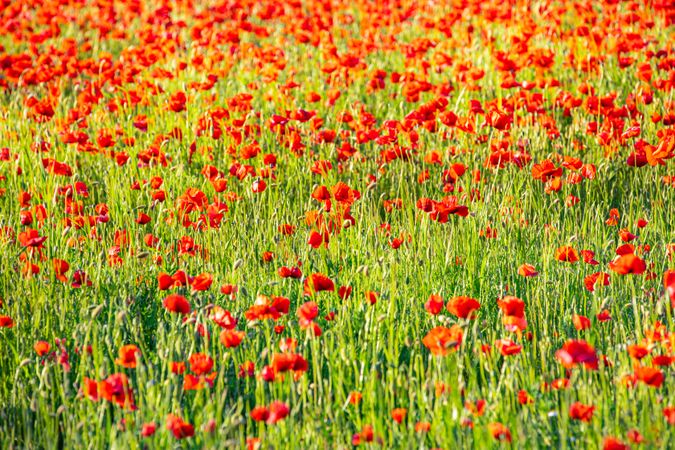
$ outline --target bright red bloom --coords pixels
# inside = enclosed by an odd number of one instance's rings
[[[622,442],[622,441],[616,438],[612,437],[605,437],[603,440],[603,450],[630,450],[630,447]]]
[[[234,348],[239,346],[243,340],[245,336],[245,332],[231,329],[226,329],[221,332],[219,340],[227,348]]]
[[[432,294],[427,301],[424,306],[426,311],[433,315],[439,314],[442,310],[444,306],[443,299],[438,295]]]
[[[192,280],[191,284],[191,288],[196,291],[205,291],[209,289],[213,282],[213,276],[208,273],[203,273],[198,275]]]
[[[188,301],[184,296],[177,294],[171,294],[164,299],[163,304],[166,309],[171,312],[182,314],[184,315],[190,313],[191,309],[190,303]]]
[[[0,315],[0,328],[11,328],[14,326],[14,322],[11,317],[3,315]]]
[[[597,286],[608,286],[610,283],[610,279],[609,274],[602,272],[597,272],[592,274],[585,277],[584,281],[584,285],[587,290],[591,292],[594,292]]]
[[[335,291],[335,286],[332,280],[325,275],[320,273],[315,273],[310,275],[305,279],[303,293],[304,291],[304,295],[313,295],[316,293],[323,291]]]
[[[591,328],[591,323],[589,319],[587,317],[576,314],[574,314],[573,317],[573,323],[575,327],[578,331],[586,330]]]
[[[352,287],[350,286],[341,286],[338,290],[338,295],[340,299],[345,300],[351,296],[352,291]]]
[[[675,406],[669,406],[663,408],[663,414],[670,426],[675,426]]]
[[[583,421],[588,423],[592,418],[595,407],[591,405],[587,405],[580,402],[574,402],[570,407],[569,411],[569,415],[571,419]]]
[[[270,412],[268,408],[264,406],[257,406],[252,409],[250,413],[250,417],[255,421],[265,421],[269,418]]]
[[[186,370],[186,364],[183,362],[171,362],[170,367],[170,369],[173,374],[180,375],[184,374]]]
[[[518,345],[513,341],[509,339],[500,339],[495,342],[495,346],[500,350],[500,353],[504,356],[508,356],[518,354],[522,351],[522,346]]]
[[[527,328],[527,321],[524,314],[525,304],[522,299],[512,296],[505,296],[498,300],[498,305],[504,315],[502,321],[507,330],[514,331],[521,331]]]
[[[564,262],[575,263],[579,261],[579,255],[577,251],[573,247],[569,246],[562,246],[557,249],[555,256],[558,261]]]
[[[185,421],[180,417],[173,414],[169,414],[166,419],[166,428],[173,434],[176,439],[182,439],[194,436],[194,426]]]
[[[273,401],[269,406],[269,415],[265,423],[274,424],[282,420],[289,415],[290,409],[286,403],[279,401]]]
[[[297,314],[302,326],[303,323],[307,324],[312,321],[318,316],[319,310],[318,305],[314,301],[310,301],[305,303],[298,308]]]
[[[284,297],[274,297],[271,299],[264,295],[258,295],[254,305],[249,308],[245,313],[246,319],[250,321],[259,320],[266,320],[270,319],[275,320],[279,319],[283,315],[288,314],[290,306],[290,300]]]
[[[49,343],[45,341],[39,341],[35,343],[34,348],[35,351],[38,356],[43,356],[49,352],[51,347]]]
[[[521,405],[524,405],[529,404],[534,402],[534,401],[525,390],[520,390],[518,393],[518,400]]]
[[[661,386],[665,379],[665,377],[662,371],[656,368],[646,366],[642,366],[638,364],[635,368],[635,375],[637,380],[641,381],[647,385],[657,388]]]
[[[202,353],[194,353],[189,357],[190,370],[196,375],[204,375],[210,373],[212,369],[214,364],[213,360],[209,356]]]
[[[609,268],[613,271],[621,275],[632,274],[636,274],[638,275],[644,273],[646,269],[646,262],[631,252],[617,257],[613,261],[609,263]]]
[[[395,422],[399,424],[402,423],[405,418],[407,413],[407,409],[405,408],[396,408],[392,410],[391,414],[392,418]]]
[[[234,329],[239,321],[229,313],[231,312],[219,306],[214,306],[209,313],[209,318],[220,327],[229,330]]]
[[[567,368],[572,368],[582,363],[587,368],[594,370],[597,370],[598,366],[598,357],[594,348],[584,340],[568,340],[561,349],[556,352],[556,357],[563,366]]]
[[[462,342],[463,334],[462,328],[458,325],[453,325],[450,329],[442,326],[436,327],[429,331],[422,341],[425,346],[430,350],[433,355],[440,356],[444,356],[457,350],[460,346]]]
[[[475,299],[470,297],[464,296],[457,296],[449,300],[446,307],[449,312],[454,315],[460,318],[465,319],[471,319],[475,318],[475,313],[480,307],[480,303]]]
[[[675,309],[675,270],[667,270],[664,274],[664,285],[666,292],[670,299],[672,307]]]
[[[296,372],[303,372],[307,371],[309,367],[307,361],[299,354],[287,352],[288,353],[277,353],[273,355],[272,362],[272,367],[275,373],[281,373],[289,371]]]
[[[131,344],[129,345],[125,345],[119,349],[119,356],[115,362],[122,367],[132,369],[136,368],[137,364],[137,358],[140,354],[140,351],[136,345]]]
[[[104,380],[98,383],[98,395],[102,398],[121,407],[131,409],[135,409],[133,397],[133,393],[129,385],[129,381],[126,375],[121,373],[111,375]]]
[[[154,435],[156,431],[157,426],[154,422],[151,422],[143,424],[141,434],[144,437],[150,437]]]
[[[520,266],[518,270],[518,274],[525,277],[534,277],[538,275],[538,273],[533,265],[525,263]]]

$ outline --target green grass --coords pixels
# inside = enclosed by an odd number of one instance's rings
[[[0,330],[0,448],[239,448],[258,437],[262,448],[350,448],[354,434],[371,424],[375,439],[366,446],[390,448],[600,448],[608,435],[629,443],[628,430],[638,430],[645,439],[639,448],[669,448],[675,437],[663,409],[675,405],[672,367],[661,367],[665,380],[659,388],[640,382],[628,389],[621,381],[635,370],[626,345],[640,344],[657,321],[673,329],[673,310],[662,281],[673,263],[675,189],[662,178],[674,175],[672,159],[638,168],[625,164],[639,138],[656,147],[673,128],[650,120],[653,114],[673,114],[673,91],[657,81],[673,75],[659,63],[673,58],[673,26],[660,14],[640,5],[635,23],[624,23],[631,6],[593,3],[588,13],[576,12],[569,1],[560,12],[539,1],[528,11],[519,5],[509,20],[492,20],[490,11],[510,6],[482,1],[472,6],[421,6],[402,26],[396,15],[408,7],[336,4],[334,16],[316,3],[290,5],[277,18],[264,19],[263,9],[275,2],[246,2],[250,24],[268,29],[268,38],[241,29],[231,12],[209,25],[199,11],[177,5],[171,13],[175,25],[146,23],[156,6],[146,1],[142,18],[124,13],[121,4],[112,29],[125,33],[123,38],[101,37],[90,20],[79,25],[66,17],[84,10],[97,17],[98,6],[72,3],[59,8],[61,35],[34,46],[38,55],[53,55],[58,67],[70,59],[57,53],[66,38],[75,39],[82,67],[45,83],[26,85],[1,64],[0,79],[8,84],[0,99],[0,146],[10,149],[9,161],[0,161],[0,227],[10,227],[17,239],[0,239],[0,315],[11,317],[15,326]],[[477,133],[466,133],[435,119],[436,133],[405,119],[408,114],[439,96],[433,90],[406,101],[407,84],[390,81],[394,72],[439,86],[451,84],[447,110],[468,118],[470,100],[515,106],[515,122],[508,133],[483,125],[485,115],[471,116]],[[318,185],[333,186],[340,181],[361,192],[350,211],[356,222],[333,233],[327,247],[310,248],[305,213],[326,208],[310,196]],[[609,110],[590,113],[584,82],[600,97],[615,94],[615,111],[651,90],[652,103],[639,102],[618,128],[640,123],[640,137],[620,140],[621,129],[607,146],[586,129],[589,122],[610,124]],[[181,225],[177,200],[191,187],[227,204],[220,227],[200,230]],[[549,194],[532,175],[532,166],[550,158],[559,168],[565,155],[597,167],[597,175]],[[311,122],[290,121],[305,147],[301,155],[284,146],[269,120],[299,109],[311,111],[338,135],[334,143],[318,143]],[[115,373],[127,374],[137,409],[132,411],[102,399],[93,402],[81,392],[85,377],[100,381]],[[46,30],[40,19],[53,5],[23,5],[28,24],[15,32],[3,24],[0,41],[6,55],[31,52],[30,34]],[[263,369],[287,338],[293,338],[309,369],[295,380],[288,374],[272,383],[262,380]],[[214,385],[190,392],[183,389],[184,376],[171,373],[171,362],[186,362],[193,353],[205,353],[214,360]],[[595,371],[578,367],[566,371],[555,354],[570,339],[584,339],[612,363]],[[82,201],[82,216],[97,218],[96,205],[107,204],[109,220],[77,228],[64,223],[74,217],[56,190],[81,180],[90,192]],[[638,255],[648,263],[645,274],[624,276],[609,270],[624,227],[637,235]],[[474,320],[430,314],[423,307],[431,294],[474,297],[481,305]],[[460,324],[465,335],[457,353],[434,357],[421,341],[433,327]],[[492,53],[498,49],[524,64],[515,74],[519,82],[557,79],[561,86],[506,89]],[[260,295],[288,297],[290,312],[275,321],[248,322],[244,314]],[[209,290],[192,293],[188,286],[160,292],[156,276],[181,269],[191,276],[209,272],[215,281]],[[434,221],[415,204],[425,196],[437,201],[451,194],[470,210],[467,218],[451,214],[446,224]],[[232,312],[245,336],[241,346],[227,349],[219,340],[220,328],[208,316],[213,304]],[[396,144],[410,150],[410,158],[386,161],[381,154],[395,144],[359,143],[357,131],[371,129],[386,136],[391,120],[399,121]],[[321,272],[335,282],[335,291],[303,296],[303,279],[280,278],[278,268],[299,264],[304,276]],[[521,334],[505,329],[497,300],[506,294],[523,298],[528,326]],[[41,255],[27,256],[41,271],[32,277],[23,276],[19,233],[30,228],[47,237]],[[94,147],[100,130],[118,131],[113,147],[88,154],[61,140],[63,130],[85,133]],[[523,167],[487,168],[486,157],[504,139],[512,152],[524,148],[533,159]],[[197,133],[198,120],[218,106],[228,111],[219,140]],[[250,410],[279,400],[288,404],[290,415],[275,424],[253,421]],[[66,122],[70,109],[83,106],[82,91],[88,82],[98,83],[100,97],[80,124]],[[599,265],[557,262],[555,252],[562,245],[592,250]],[[317,302],[321,337],[302,329],[296,310],[309,300]],[[53,119],[38,123],[25,99],[45,97],[56,88]],[[171,292],[187,296],[193,311],[187,323],[164,308],[161,301]],[[615,44],[634,33],[643,37],[646,47],[623,53],[637,62],[621,70]],[[335,57],[332,44],[338,56],[355,53],[364,64],[331,76],[320,70]],[[195,426],[194,436],[178,441],[165,426],[170,413]],[[230,198],[217,193],[201,172],[208,163],[224,173]],[[251,192],[267,154],[275,154],[277,163],[263,193]],[[116,364],[120,346],[135,343],[142,353],[134,370]],[[138,155],[157,143],[168,164],[138,167]],[[457,162],[467,167],[451,193],[443,191],[442,173]],[[611,284],[592,293],[584,287],[584,277],[598,271],[610,273]],[[534,49],[550,49],[555,55],[553,66],[543,70],[528,61]],[[569,417],[570,405],[577,401],[596,407],[588,424]],[[73,168],[72,178],[51,174],[43,168],[41,158],[52,158]],[[20,212],[42,205],[47,214],[43,224],[21,225]],[[150,82],[165,91],[134,105],[120,103],[133,92],[147,90]],[[528,51],[518,56],[513,38],[524,36],[527,15],[538,27],[532,31]],[[109,254],[119,231],[127,232],[129,244],[120,248],[122,264],[111,266]],[[653,348],[641,365],[652,366],[652,355],[675,355],[673,336]],[[502,356],[494,342],[507,337],[523,346],[520,355]],[[167,111],[167,98],[181,90],[189,96],[185,112]],[[319,46],[300,42],[301,18],[321,36]],[[584,102],[567,115],[556,100],[564,90]],[[494,440],[487,425],[498,422],[510,428],[512,443]],[[456,14],[451,37],[424,24]],[[142,182],[161,176],[167,201],[153,202],[151,186]],[[240,181],[229,172],[234,162],[251,165],[257,173]],[[385,89],[371,92],[367,85],[375,69],[386,71]],[[58,280],[51,266],[54,258],[70,263],[67,283]],[[596,72],[585,73],[577,65],[589,56],[606,58]],[[189,88],[191,82],[205,82],[207,73],[218,73],[218,82],[207,92]],[[462,63],[486,71],[476,83],[463,81]],[[206,253],[180,254],[175,247],[186,236]],[[231,153],[256,142],[262,152],[248,161]],[[596,43],[573,32],[586,22],[603,41]],[[252,94],[250,109],[238,110],[230,100],[240,93]],[[71,287],[74,271],[85,271],[92,286]],[[315,161],[329,160],[333,168],[321,176],[309,171]],[[517,274],[520,264],[532,263],[540,275],[529,279]],[[638,63],[650,63],[654,74],[648,83],[638,77]],[[239,366],[248,360],[256,364],[254,377],[239,378]],[[572,314],[590,317],[591,329],[576,331]],[[215,34],[206,46],[192,32],[198,25]],[[543,116],[552,119],[561,135],[552,139],[542,124]],[[486,400],[484,414],[472,415],[464,403]],[[341,162],[338,149],[349,142],[359,153]],[[410,48],[423,37],[436,45],[415,55]],[[431,150],[442,153],[442,165],[430,165],[423,159]],[[273,49],[279,58],[277,81],[269,81]],[[111,55],[115,70],[98,70],[104,51]],[[545,389],[543,384],[568,377],[567,389]],[[128,153],[128,163],[120,167],[106,152]],[[234,300],[219,291],[225,283],[239,286]],[[52,348],[40,358],[32,347],[44,339]],[[153,437],[141,436],[142,425],[153,422],[158,426]],[[174,79],[153,79],[156,67],[172,71]],[[387,212],[383,200],[402,200],[402,209]],[[147,133],[132,124],[141,113],[148,117]],[[621,213],[616,227],[605,224],[613,207]],[[394,408],[408,409],[400,425],[390,416]],[[343,301],[337,294],[338,286],[352,286],[352,295]],[[342,94],[332,106],[325,101],[330,88]],[[283,223],[298,227],[290,237],[278,232]],[[44,140],[52,147],[38,154],[30,146]],[[157,139],[178,127],[183,139]],[[20,192],[31,193],[30,208],[19,205]],[[154,249],[143,242],[148,232],[160,239]],[[152,217],[146,226],[134,222],[140,211]],[[613,320],[600,323],[595,316],[607,308]],[[518,391],[526,390],[533,403],[519,404]],[[368,290],[380,294],[374,306],[365,301]],[[240,37],[238,47],[224,38],[229,30]],[[201,67],[192,60],[200,54],[214,66]],[[355,124],[340,123],[343,110],[354,116]],[[388,241],[401,235],[406,242],[395,250]],[[323,96],[317,104],[305,99],[312,90]],[[417,422],[430,422],[428,433],[415,431]],[[438,64],[440,52],[453,58],[448,66]],[[363,394],[360,404],[349,403],[352,391]],[[158,53],[153,65],[141,63],[152,51]],[[496,239],[481,236],[488,226],[497,232]],[[581,200],[572,207],[564,205],[570,194]],[[261,261],[265,251],[275,252],[273,262]],[[362,125],[367,112],[375,118],[373,126]],[[429,181],[418,183],[421,171],[429,170]],[[122,137],[134,137],[134,145],[124,147]],[[320,20],[335,20],[319,33]],[[350,24],[340,22],[348,13],[356,20]],[[67,354],[70,371],[58,359]],[[290,80],[300,85],[284,93]],[[639,217],[650,222],[638,229]]]

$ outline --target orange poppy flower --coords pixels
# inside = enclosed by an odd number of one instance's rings
[[[617,257],[613,261],[609,263],[609,268],[613,271],[621,275],[634,274],[638,275],[644,273],[646,269],[646,262],[631,252]]]
[[[195,291],[205,291],[209,289],[213,282],[213,276],[208,273],[203,273],[198,275],[192,279],[191,284],[191,288]]]
[[[405,408],[396,408],[392,410],[391,415],[394,421],[399,424],[402,423],[405,418],[407,413],[407,409]]]
[[[51,347],[49,343],[45,341],[39,341],[35,343],[34,348],[35,351],[38,356],[43,356],[49,352]]]
[[[196,375],[204,375],[211,372],[214,364],[213,360],[208,355],[201,353],[195,353],[190,356],[188,361],[190,365],[190,370]]]
[[[433,355],[440,356],[444,356],[457,350],[458,350],[462,342],[463,334],[462,328],[458,325],[453,325],[450,329],[442,326],[436,327],[429,331],[422,341],[425,346],[430,350]]]
[[[587,317],[576,314],[574,314],[573,317],[573,323],[576,329],[579,331],[585,330],[590,328],[591,327],[591,323],[589,319]]]
[[[502,441],[511,442],[512,438],[510,431],[506,426],[501,423],[497,422],[493,422],[488,425],[488,430],[494,439],[498,441]]]
[[[524,277],[534,277],[538,275],[538,273],[533,265],[529,264],[526,263],[521,265],[518,270],[518,274]]]
[[[132,369],[136,368],[137,364],[137,358],[140,354],[140,351],[136,345],[131,344],[122,346],[119,350],[119,357],[115,360],[116,364],[126,368]]]
[[[569,246],[560,246],[556,251],[555,257],[559,261],[564,262],[575,263],[579,261],[579,255],[577,251],[573,247]]]
[[[242,342],[245,335],[244,331],[239,331],[226,329],[221,332],[219,340],[227,348],[231,348],[238,347]]]
[[[641,381],[647,385],[657,388],[661,386],[665,379],[665,377],[662,371],[656,368],[646,366],[642,366],[638,364],[634,368],[634,373],[637,380]]]

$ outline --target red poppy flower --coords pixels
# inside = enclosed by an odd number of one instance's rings
[[[584,340],[568,340],[561,349],[556,352],[556,357],[561,364],[567,368],[572,368],[580,364],[592,370],[597,370],[598,366],[598,357],[594,348]]]
[[[512,296],[505,296],[498,300],[498,304],[504,315],[502,320],[504,325],[508,330],[513,331],[517,330],[521,331],[527,328],[527,321],[524,312],[525,305],[522,299]]]
[[[573,317],[573,323],[576,329],[580,331],[588,329],[591,327],[591,323],[589,319],[587,317],[576,314],[574,314]]]
[[[440,356],[444,356],[457,350],[460,346],[462,342],[463,334],[462,328],[458,325],[453,325],[450,329],[442,326],[436,327],[429,331],[422,341],[425,346],[430,350],[433,355]]]
[[[321,273],[315,273],[310,275],[306,278],[304,283],[303,288],[304,295],[313,295],[316,293],[323,291],[335,291],[335,286],[332,280],[325,275]]]
[[[282,420],[289,415],[290,409],[286,403],[279,401],[273,401],[269,406],[269,415],[267,419],[266,418],[266,423],[270,424],[274,424]]]
[[[0,315],[0,328],[11,328],[15,325],[11,317],[3,315]]]
[[[610,283],[610,279],[609,274],[602,272],[597,272],[592,274],[585,277],[584,280],[584,285],[587,290],[591,292],[594,292],[597,286],[608,286]]]
[[[488,430],[494,439],[498,441],[502,441],[511,442],[512,439],[510,431],[506,426],[499,422],[495,422],[488,425]]]
[[[174,374],[178,375],[182,375],[186,370],[186,364],[183,362],[171,362],[170,367],[171,372]]]
[[[175,313],[183,314],[184,315],[190,313],[191,309],[190,303],[188,301],[184,296],[177,294],[171,294],[165,298],[163,302],[164,307],[169,311]]]
[[[104,380],[98,383],[98,395],[102,398],[121,407],[128,409],[136,409],[133,398],[133,393],[129,385],[129,381],[126,375],[121,373],[111,375]]]
[[[208,273],[203,273],[198,275],[192,279],[191,288],[195,291],[204,291],[208,290],[211,286],[213,282],[213,276]]]
[[[136,345],[131,344],[122,346],[119,350],[119,356],[115,362],[119,365],[126,368],[132,369],[136,368],[137,364],[137,358],[140,354],[140,351]]]
[[[580,402],[575,402],[570,406],[569,413],[570,418],[575,420],[579,420],[585,422],[589,422],[592,418],[595,407],[591,405],[587,405]]]
[[[575,263],[579,261],[579,255],[577,251],[573,247],[569,246],[562,246],[557,249],[555,256],[558,261],[564,262]]]
[[[250,417],[255,421],[265,421],[269,418],[270,412],[268,408],[264,406],[257,406],[252,409],[250,413]]]
[[[202,353],[195,353],[190,356],[189,361],[191,371],[196,375],[204,375],[210,373],[212,369],[214,364],[213,360],[209,356]]]
[[[45,341],[39,341],[35,343],[34,348],[35,351],[38,356],[43,356],[49,352],[51,347],[49,343]]]
[[[426,311],[431,314],[435,315],[439,314],[442,310],[444,306],[444,302],[442,298],[438,295],[432,294],[427,301],[424,306]]]
[[[405,418],[407,413],[407,409],[405,408],[396,408],[392,410],[391,414],[392,418],[395,422],[399,424],[402,423]]]
[[[605,437],[603,440],[603,450],[630,450],[630,447],[622,442],[622,441],[616,438],[612,437]]]
[[[521,265],[518,270],[518,274],[524,277],[534,277],[538,275],[538,273],[533,265],[529,264],[526,263]]]
[[[465,319],[471,319],[475,318],[475,313],[480,307],[480,303],[475,299],[470,297],[464,296],[457,296],[449,300],[446,307],[449,312],[454,315],[460,318]]]
[[[238,347],[242,342],[245,335],[244,331],[239,331],[226,329],[221,332],[220,337],[220,342],[227,348],[231,348]]]
[[[666,292],[670,299],[672,305],[675,310],[675,270],[667,270],[664,274],[664,285]]]
[[[644,273],[646,269],[646,265],[645,261],[641,259],[633,253],[629,253],[616,257],[613,261],[609,263],[609,268],[613,271],[621,275],[632,274],[636,274],[638,275]]]
[[[495,346],[499,349],[501,354],[505,356],[515,355],[521,353],[522,347],[510,339],[500,339],[495,342]]]
[[[647,385],[657,388],[661,386],[665,379],[664,375],[662,371],[656,368],[646,366],[642,366],[638,364],[635,368],[634,372],[637,380],[641,381]]]
[[[176,439],[182,439],[194,436],[194,426],[185,421],[180,417],[173,414],[168,414],[166,421],[166,428],[173,434]]]

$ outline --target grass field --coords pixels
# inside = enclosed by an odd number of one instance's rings
[[[0,448],[261,448],[544,448],[665,449],[675,447],[675,98],[675,7],[671,2],[413,1],[12,0],[2,2],[0,29]]]

